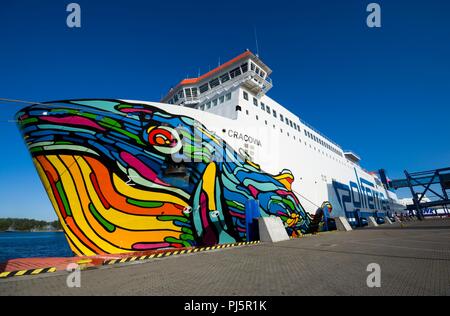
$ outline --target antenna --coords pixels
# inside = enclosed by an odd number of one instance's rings
[[[254,28],[254,33],[256,48],[256,56],[259,57],[259,47],[258,43],[257,30],[255,25]]]
[[[221,64],[221,59],[219,55],[218,61],[218,65],[220,68]]]

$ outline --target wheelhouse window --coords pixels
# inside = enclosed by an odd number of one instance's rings
[[[230,77],[233,78],[237,77],[237,76],[241,75],[241,70],[239,66],[238,68],[236,68],[230,71]]]
[[[220,85],[219,78],[216,78],[212,80],[209,83],[209,84],[211,88],[212,89]]]
[[[205,84],[199,87],[199,89],[200,93],[204,93],[208,91],[209,89],[208,83]]]
[[[221,83],[224,83],[230,80],[230,78],[229,73],[225,73],[227,74],[222,75],[220,78]]]
[[[241,67],[242,73],[246,73],[248,70],[248,63],[245,63],[241,65]]]
[[[227,101],[231,100],[231,93],[227,93],[225,97],[225,98]]]

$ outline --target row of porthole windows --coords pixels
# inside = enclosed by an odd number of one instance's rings
[[[248,115],[249,117],[250,113],[249,110],[246,110],[246,115]],[[269,123],[266,119],[265,121],[265,125],[268,126],[269,124]],[[259,116],[257,115],[255,117],[259,122]],[[283,133],[283,129],[281,127],[280,129],[280,133]],[[274,123],[273,126],[272,124],[274,130],[275,128],[276,130],[276,126]],[[297,138],[295,135],[294,134],[293,137],[294,139],[298,139]],[[290,136],[290,134],[291,133],[287,132],[287,136]],[[299,136],[298,138],[300,141],[301,142],[300,138]]]
[[[312,140],[324,147],[333,152],[337,155],[342,157],[342,153],[337,149],[333,146],[331,145],[327,142],[321,139],[312,133],[306,130],[304,130],[305,136],[309,137]]]
[[[309,143],[309,147],[320,153],[325,156],[336,161],[337,162],[342,164],[343,165],[348,165],[344,162],[343,162],[337,158],[333,157],[325,152],[324,150],[321,150],[315,146],[313,146],[310,144]],[[302,143],[301,139],[299,136],[298,138],[294,135],[293,134],[293,139],[296,140],[298,139],[299,142]],[[283,134],[283,132],[284,132],[282,128],[280,128],[280,133]],[[259,120],[259,116],[257,115],[255,116],[256,120]],[[249,111],[247,109],[246,111],[246,115],[249,115]],[[265,121],[265,125],[268,125],[268,121],[266,119]],[[274,124],[273,123],[273,128],[276,129],[276,125]],[[308,145],[306,141],[304,141],[305,146],[307,146]],[[290,134],[288,131],[287,134],[288,138],[290,135]]]
[[[269,106],[262,102],[258,102],[257,98],[253,97],[253,102],[254,106],[259,107],[260,107],[262,111],[266,112],[270,115],[271,114],[274,118],[278,118],[278,114],[275,110],[270,108]],[[301,131],[300,126],[300,125],[291,120],[287,117],[285,117],[280,113],[279,115],[280,121],[285,123],[292,128],[300,132]],[[249,94],[245,91],[243,91],[243,98],[248,101],[249,101]]]
[[[337,149],[326,142],[322,140],[313,134],[306,130],[304,130],[305,135],[317,143],[328,149],[337,155],[342,157],[342,153],[337,150]],[[246,114],[250,116],[249,110],[246,110]],[[255,116],[256,120],[259,120],[259,116],[257,115]],[[265,125],[268,125],[268,121],[266,119],[265,121]],[[299,125],[295,125],[298,126],[298,131],[300,131]],[[280,129],[281,133],[283,133],[283,129]],[[274,130],[276,127],[276,125],[273,125]],[[261,103],[264,107],[264,103],[261,102]],[[266,110],[267,108],[271,109],[266,106]],[[288,131],[288,135],[289,137],[289,133]],[[295,135],[294,138],[295,140]]]
[[[214,99],[211,101],[209,101],[204,104],[200,106],[200,110],[204,111],[205,110],[211,109],[211,108],[230,100],[231,100],[232,93],[228,93],[225,95],[223,95],[218,98]]]

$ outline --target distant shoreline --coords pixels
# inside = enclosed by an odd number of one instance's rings
[[[23,218],[0,218],[0,232],[57,232],[62,230],[62,227],[59,221],[57,220],[51,222],[40,220],[31,219]]]
[[[63,232],[63,230],[40,230],[36,231],[28,230],[16,230],[12,231],[4,230],[5,231],[0,231],[0,233],[39,233],[56,232]]]

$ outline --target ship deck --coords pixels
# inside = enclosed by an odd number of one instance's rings
[[[264,243],[188,254],[181,256],[169,256],[147,261],[139,261],[103,266],[81,271],[81,288],[70,288],[65,284],[69,272],[62,271],[34,276],[13,277],[0,280],[0,295],[7,295],[119,295],[180,295],[184,296],[213,295],[262,295],[266,296],[295,295],[450,295],[450,218],[444,219],[429,219],[422,222],[408,222],[402,225],[396,224],[345,232],[328,233],[272,244]],[[372,262],[381,266],[381,288],[369,288],[366,282],[368,275],[367,268]]]

